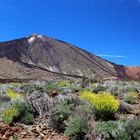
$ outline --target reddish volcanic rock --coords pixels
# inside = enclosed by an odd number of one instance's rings
[[[124,65],[123,69],[127,78],[133,79],[136,80],[140,80],[140,67],[125,67]]]

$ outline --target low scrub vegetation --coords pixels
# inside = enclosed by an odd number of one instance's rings
[[[6,91],[6,95],[12,99],[14,100],[21,97],[21,95],[20,94],[16,92],[11,89],[9,89]]]
[[[41,82],[37,81],[33,81],[29,83],[17,84],[0,84],[0,118],[5,124],[12,125],[15,123],[22,123],[27,125],[38,124],[42,123],[68,136],[72,140],[100,139],[101,140],[140,140],[140,117],[139,104],[140,100],[139,96],[140,88],[140,83],[133,81],[109,81],[101,82],[89,80],[85,80],[67,81]]]
[[[4,123],[9,124],[13,122],[15,117],[19,116],[18,115],[18,112],[15,108],[11,107],[10,107],[5,110],[1,112],[1,117]]]
[[[68,122],[68,125],[66,129],[65,134],[71,138],[71,140],[79,140],[83,139],[85,135],[88,131],[88,127],[85,120],[81,117],[76,117],[74,118],[70,118]]]
[[[74,104],[69,104],[69,103],[65,101],[63,102],[57,103],[52,109],[51,114],[51,118],[53,122],[55,129],[60,130],[64,130],[65,126],[64,121],[67,120],[70,114],[70,110],[72,109],[73,105]]]
[[[131,104],[137,103],[138,95],[136,92],[127,92],[129,93],[125,93],[124,96],[124,101]]]
[[[98,123],[96,126],[96,132],[99,136],[100,134],[102,138],[108,140],[106,139],[110,140],[114,140],[112,139],[117,140],[139,140],[140,136],[140,120],[132,120],[130,121],[111,121]]]
[[[5,122],[3,123],[10,124],[14,122],[19,122],[27,124],[33,124],[35,115],[35,112],[31,106],[31,105],[26,102],[22,101],[15,101],[10,107],[2,111],[0,115],[1,115],[2,119]]]

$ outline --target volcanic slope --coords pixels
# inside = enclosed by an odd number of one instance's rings
[[[0,43],[0,79],[39,79],[54,80],[58,78],[75,77],[84,77],[93,78],[96,76],[103,78],[115,77],[116,78],[133,78],[137,79],[140,78],[139,70],[140,71],[139,67],[135,69],[133,74],[133,68],[130,69],[129,67],[120,66],[105,60],[97,56],[75,46],[65,42],[45,36],[33,34],[28,37]]]

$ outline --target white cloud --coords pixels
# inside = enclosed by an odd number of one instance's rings
[[[117,55],[113,55],[103,54],[95,54],[98,56],[103,57],[116,58],[128,58],[125,56]]]
[[[120,0],[121,3],[124,4],[129,0]],[[132,0],[132,2],[135,2],[138,3],[136,2],[140,3],[140,0]]]

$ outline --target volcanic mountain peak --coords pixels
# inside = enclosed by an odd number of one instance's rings
[[[35,34],[31,34],[28,38],[28,41],[30,44],[34,42],[34,40],[38,38],[42,38],[42,35],[37,34],[33,33]]]
[[[1,70],[0,73],[0,77],[6,78],[10,78],[35,79],[56,79],[57,77],[61,78],[72,77],[87,77],[92,78],[96,76],[94,75],[104,78],[112,77],[119,78],[133,78],[134,75],[135,79],[140,79],[140,70],[138,67],[133,73],[133,68],[126,67],[117,65],[103,59],[75,46],[65,42],[45,36],[37,34],[33,34],[28,37],[11,41],[0,43],[0,66]]]

